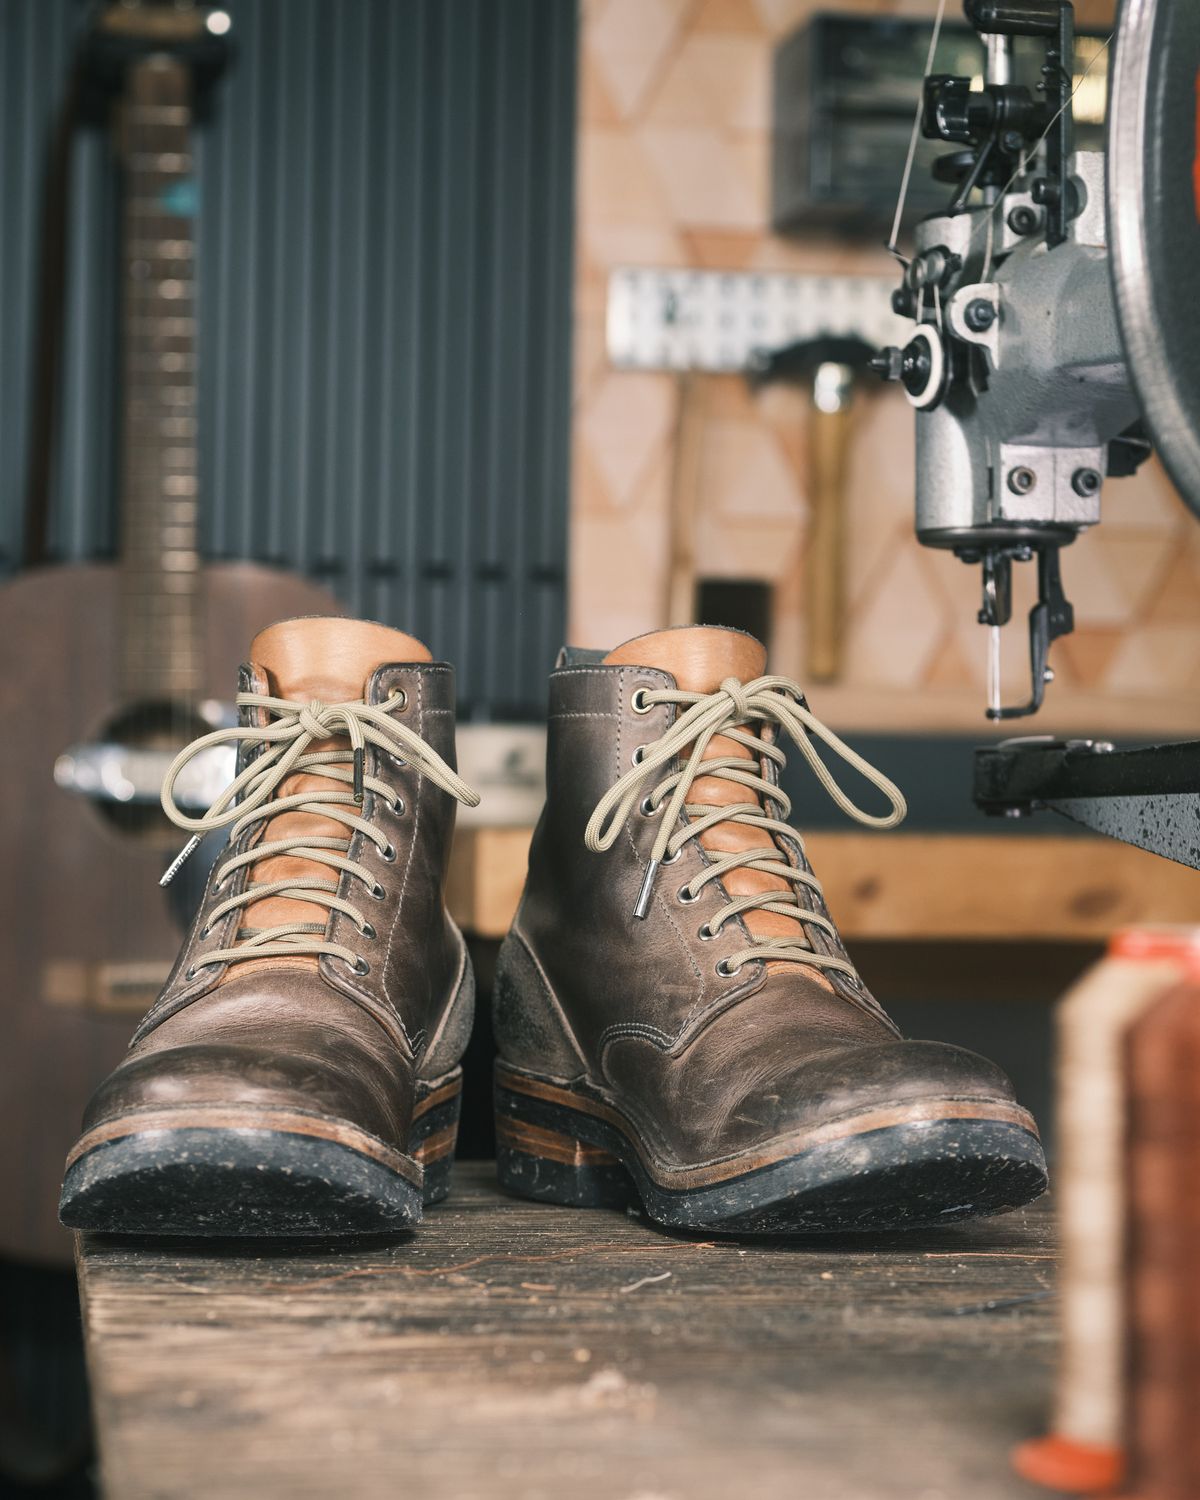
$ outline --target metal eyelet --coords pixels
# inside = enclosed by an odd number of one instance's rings
[[[377,932],[374,926],[369,922],[364,922],[359,928],[360,935],[365,937],[370,940],[374,940],[377,936]]]
[[[370,973],[370,964],[360,956],[356,958],[355,962],[352,967],[352,972],[361,977]]]
[[[389,841],[380,852],[380,857],[386,862],[394,862],[397,856],[397,852],[394,845]]]
[[[717,938],[720,934],[719,930],[714,931],[709,922],[705,922],[698,930],[697,934],[701,941],[708,941]]]
[[[642,686],[638,686],[631,695],[631,706],[634,713],[644,715],[652,712],[653,706],[645,701],[647,689]]]
[[[665,855],[660,862],[661,866],[672,865],[677,862],[682,856],[683,851],[681,846],[674,854]]]
[[[684,885],[678,890],[677,897],[681,904],[691,904],[701,898],[699,893],[690,891],[688,886]]]
[[[647,817],[652,817],[657,815],[662,809],[662,804],[656,805],[652,803],[651,799],[648,795],[642,801],[640,805],[640,812]]]
[[[393,799],[390,805],[390,810],[392,814],[398,817],[402,817],[406,811],[406,804],[402,797],[398,796]]]
[[[644,757],[645,751],[647,747],[643,745],[634,747],[631,758],[632,764],[636,766],[641,763]]]
[[[741,971],[742,965],[730,966],[728,959],[720,959],[715,966],[715,970],[718,975],[724,978],[736,976]]]
[[[384,888],[381,884],[377,883],[370,889],[370,895],[377,901],[383,901],[386,896],[386,892]]]
[[[402,688],[398,690],[399,696],[399,700],[393,707],[391,711],[397,713],[403,713],[406,709],[409,701],[407,692]]]
[[[202,941],[206,939],[210,936],[212,930],[210,925],[207,924],[201,928],[198,934],[198,939]]]

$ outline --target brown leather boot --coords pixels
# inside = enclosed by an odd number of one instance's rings
[[[256,637],[239,685],[240,728],[203,737],[182,753],[163,787],[164,808],[195,835],[228,826],[230,839],[213,867],[202,902],[164,991],[136,1031],[129,1053],[89,1102],[82,1136],[69,1156],[60,1209],[64,1225],[95,1230],[192,1235],[322,1235],[391,1229],[413,1223],[448,1190],[461,1086],[460,1062],[472,1023],[474,984],[464,942],[443,905],[443,885],[457,800],[478,801],[454,772],[454,675],[414,639],[378,624],[312,617],[279,623]],[[186,818],[171,799],[176,769],[206,744],[237,740],[239,777],[202,819]]]
[[[994,1213],[1037,1197],[1047,1180],[1036,1127],[999,1068],[949,1044],[904,1040],[858,976],[833,925],[778,784],[782,737],[791,737],[835,800],[860,821],[891,827],[905,812],[900,793],[812,717],[796,684],[764,674],[763,647],[738,631],[697,627],[644,635],[607,655],[568,652],[550,682],[547,805],[534,837],[523,900],[501,951],[495,989],[499,1171],[504,1185],[531,1198],[578,1205],[640,1203],[663,1225],[730,1231],[804,1232],[899,1228]],[[892,812],[875,818],[850,803],[813,749],[811,735],[848,760],[891,800]]]

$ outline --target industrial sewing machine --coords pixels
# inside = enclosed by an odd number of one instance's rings
[[[991,630],[987,717],[1005,721],[1036,713],[1053,678],[1049,647],[1074,624],[1059,552],[1100,519],[1104,480],[1130,474],[1154,445],[1183,500],[1200,516],[1200,328],[1193,278],[1200,259],[1200,146],[1196,123],[1200,6],[1163,0],[1123,0],[1111,45],[1107,152],[1075,152],[1072,137],[1073,10],[1068,0],[964,0],[965,15],[985,41],[987,64],[981,90],[965,76],[927,75],[919,123],[922,134],[958,148],[936,161],[934,176],[948,185],[948,207],[921,220],[892,309],[915,323],[907,343],[885,347],[871,363],[883,377],[902,384],[916,417],[916,530],[920,541],[982,568],[980,622]],[[986,812],[1018,816],[1046,806],[1112,836],[1200,868],[1200,742],[1117,750],[1103,741],[1009,740],[976,753],[975,800]],[[1000,631],[1012,616],[1012,570],[1023,563],[1037,568],[1038,599],[1029,616],[1030,698],[1017,706],[1000,704]],[[1040,82],[1035,89],[1012,81],[1013,39],[1037,38],[1045,48]]]

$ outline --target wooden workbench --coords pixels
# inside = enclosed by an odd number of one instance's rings
[[[1104,942],[1117,927],[1141,923],[1193,923],[1200,919],[1200,879],[1195,871],[1139,849],[1102,838],[1031,835],[824,832],[807,835],[805,844],[843,936],[849,940]],[[476,937],[499,938],[507,931],[524,883],[531,832],[528,828],[462,828],[456,837],[447,896],[458,924]]]
[[[662,1234],[632,1216],[536,1206],[500,1196],[487,1166],[459,1167],[454,1195],[405,1243],[368,1246],[159,1245],[85,1238],[79,1246],[79,1270],[104,1479],[109,1500],[275,1500],[397,1500],[714,1500],[744,1494],[759,1500],[1000,1500],[1030,1493],[1007,1469],[1009,1446],[1044,1424],[1054,1346],[1050,1218],[1044,1207],[971,1226],[856,1243],[716,1242]]]

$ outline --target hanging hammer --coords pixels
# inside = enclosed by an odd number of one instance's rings
[[[825,333],[771,350],[757,351],[750,366],[750,378],[757,387],[776,380],[805,385],[810,388],[812,411],[809,427],[809,521],[806,542],[807,675],[812,681],[835,681],[840,670],[844,607],[844,477],[849,445],[851,408],[858,379],[878,350],[860,336]]]

